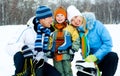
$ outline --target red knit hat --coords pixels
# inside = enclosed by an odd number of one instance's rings
[[[64,18],[67,18],[67,12],[65,8],[61,6],[57,8],[54,12],[54,18],[55,18],[57,14],[62,14],[66,17]]]

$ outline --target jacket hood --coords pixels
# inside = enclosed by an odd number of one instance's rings
[[[89,31],[90,30],[93,28],[96,18],[94,13],[90,12],[83,12],[82,15],[86,20],[86,27]]]
[[[34,22],[35,16],[32,17],[28,20],[27,25],[29,27],[34,27]]]
[[[34,16],[30,18],[27,23],[27,26],[35,30],[35,32],[37,32],[37,28],[36,17]]]

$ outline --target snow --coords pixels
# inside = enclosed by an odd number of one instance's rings
[[[14,66],[13,60],[13,56],[12,52],[13,53],[12,51],[8,51],[8,46],[7,48],[8,42],[13,41],[15,40],[14,36],[15,37],[19,36],[21,32],[25,29],[26,26],[24,25],[18,25],[20,26],[16,25],[8,25],[6,26],[0,26],[0,76],[10,76],[14,74],[15,67]],[[116,52],[120,58],[120,50],[119,52],[120,48],[120,34],[119,36],[120,28],[120,24],[105,24],[105,25],[109,31],[112,37],[113,41],[113,48],[112,48],[114,52]],[[76,76],[76,73],[77,69],[75,67],[75,61],[81,59],[80,55],[78,54],[80,54],[78,51],[76,54],[75,52],[75,57],[73,62],[72,63],[72,67],[74,75],[75,76]],[[119,74],[118,70],[120,70],[120,65],[118,62],[118,66],[115,76],[119,76]],[[51,64],[52,64],[52,60],[47,61]]]

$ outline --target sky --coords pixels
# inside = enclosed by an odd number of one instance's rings
[[[16,40],[16,36],[17,38],[26,27],[25,25],[18,25],[20,26],[16,25],[18,26],[14,25],[8,25],[6,26],[0,26],[0,76],[10,76],[14,74],[15,66],[14,68],[13,57],[15,50],[14,51],[10,49],[10,46],[9,48],[8,43],[13,41]],[[113,41],[113,46],[112,50],[117,53],[120,58],[120,34],[119,36],[120,28],[120,24],[105,24],[105,25],[110,33],[112,37]],[[79,54],[80,54],[80,50],[79,52],[76,52],[75,55],[74,59],[72,63],[72,68],[74,75],[75,76],[76,76],[77,69],[75,67],[75,62],[76,60],[80,60],[81,58]],[[120,70],[120,65],[118,62],[118,67],[116,72],[115,75],[115,76],[119,76],[119,74],[118,70]],[[50,59],[48,61],[52,66],[52,60]],[[14,49],[15,44],[14,46],[12,46]]]

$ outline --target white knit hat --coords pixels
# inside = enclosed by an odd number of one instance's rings
[[[71,21],[71,19],[75,16],[82,16],[82,15],[78,9],[73,5],[72,5],[68,7],[67,10],[67,16],[70,23]]]

